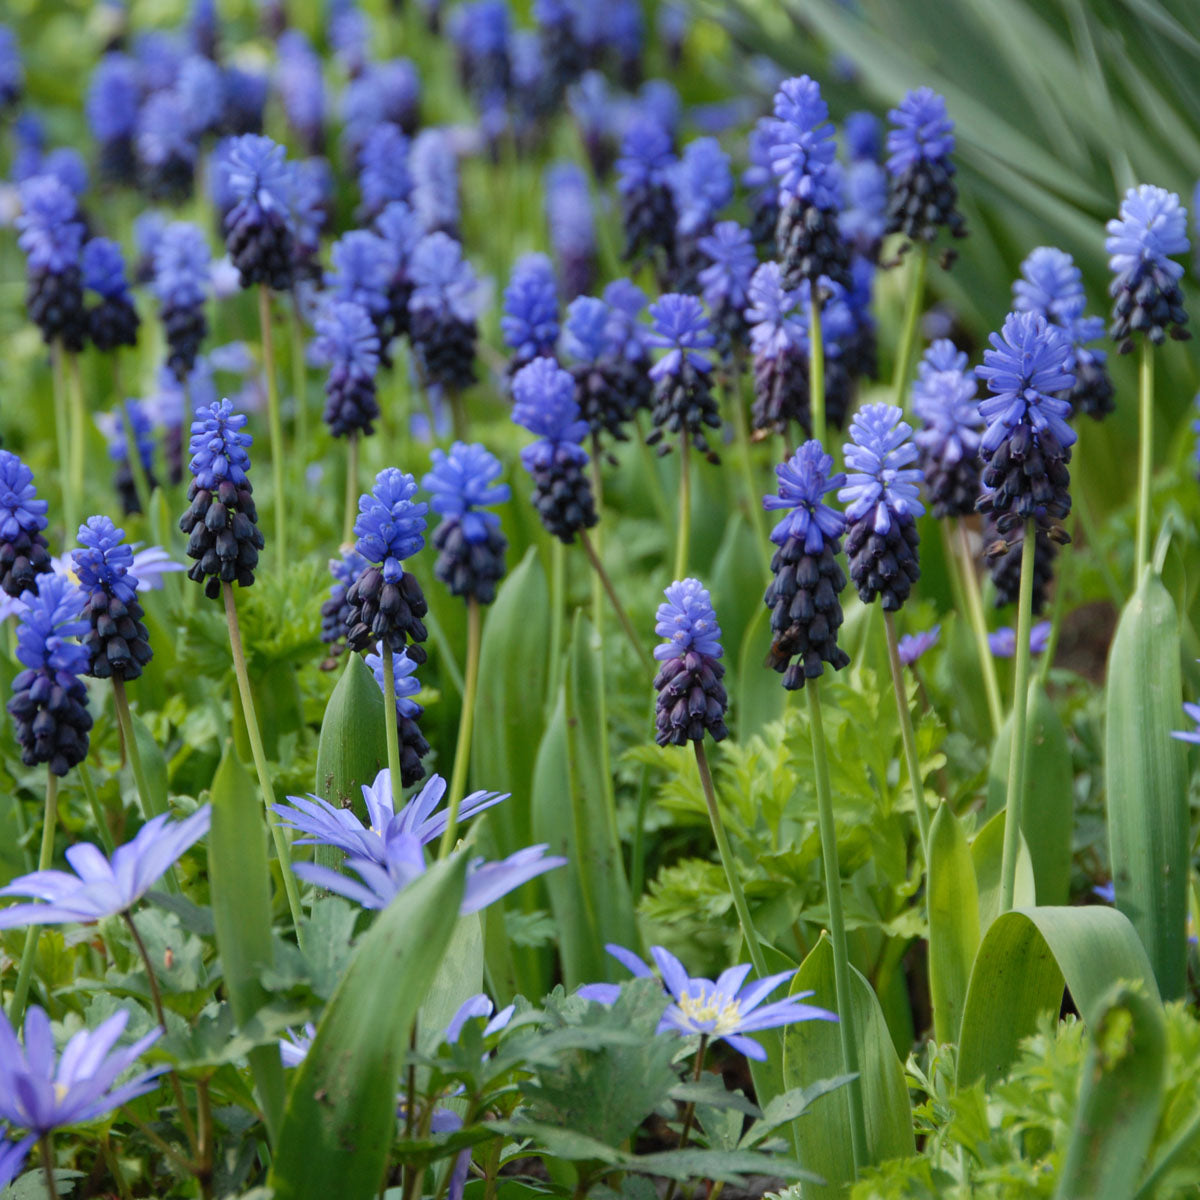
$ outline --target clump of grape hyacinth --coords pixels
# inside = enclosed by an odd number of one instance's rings
[[[887,213],[887,232],[900,232],[915,241],[931,244],[945,227],[955,239],[966,234],[965,222],[957,209],[957,187],[954,180],[955,166],[950,156],[955,149],[954,122],[948,117],[944,99],[927,86],[908,92],[897,108],[890,110],[888,116],[893,125],[887,135],[887,169],[890,177]]]
[[[980,471],[979,452],[983,423],[976,399],[976,381],[973,372],[967,369],[967,355],[961,352],[947,339],[939,339],[931,345],[918,369],[918,375],[912,387],[913,411],[923,424],[914,439],[919,451],[919,462],[934,515],[939,518],[968,516],[974,513],[980,489]]]
[[[806,680],[823,675],[825,662],[837,671],[849,664],[849,657],[836,641],[843,615],[839,597],[847,582],[837,558],[846,524],[843,515],[825,503],[823,498],[846,482],[844,473],[829,474],[834,462],[816,439],[805,442],[788,461],[776,467],[779,494],[763,497],[763,507],[769,510],[788,510],[772,531],[771,538],[778,548],[771,561],[773,576],[763,601],[771,611],[772,642],[766,664],[783,675],[783,686],[790,691],[802,688]]]
[[[1113,300],[1110,336],[1117,341],[1120,354],[1132,349],[1134,333],[1142,332],[1153,344],[1161,344],[1167,334],[1180,341],[1191,336],[1184,327],[1188,319],[1179,282],[1184,268],[1172,258],[1188,251],[1186,213],[1177,195],[1159,187],[1143,184],[1128,190],[1120,207],[1119,218],[1107,222],[1106,248],[1113,277],[1108,288]]]
[[[324,418],[333,436],[341,437],[359,433],[370,435],[380,414],[376,393],[376,376],[379,365],[379,338],[369,314],[361,305],[347,301],[334,301],[323,306],[315,322],[317,337],[314,343],[314,352],[329,367],[325,387],[326,400]]]
[[[373,490],[359,498],[359,515],[353,528],[357,537],[356,548],[367,564],[345,593],[348,607],[346,642],[350,650],[362,651],[380,641],[391,652],[406,652],[417,666],[425,662],[427,630],[422,620],[429,608],[418,580],[404,568],[404,561],[423,549],[427,504],[412,500],[418,488],[414,477],[395,468],[386,468],[377,475]]]
[[[80,260],[84,234],[83,224],[79,221],[75,195],[53,175],[35,175],[20,185],[21,214],[17,217],[18,244],[26,256],[26,299],[29,316],[39,328],[47,346],[57,341],[69,352],[82,351],[87,331]]]
[[[851,577],[864,604],[881,597],[884,612],[899,610],[920,574],[917,556],[919,537],[914,519],[925,511],[919,499],[920,469],[910,466],[918,456],[917,446],[909,440],[912,431],[899,407],[880,403],[868,405],[855,414],[850,427],[851,442],[842,447],[848,471],[845,484],[838,492],[838,499],[846,504],[847,535],[846,547]]]
[[[417,723],[425,709],[412,698],[420,691],[420,685],[414,674],[418,665],[406,651],[392,654],[394,678],[394,691],[393,702],[396,710],[402,786],[407,787],[419,782],[425,775],[423,760],[431,748]],[[386,703],[383,648],[381,643],[376,646],[376,651],[365,656],[366,665],[372,670],[377,684],[384,693]]]
[[[841,205],[839,171],[834,161],[835,149],[833,126],[829,123],[829,111],[816,82],[806,75],[785,80],[774,97],[773,143],[769,151],[772,167],[778,181],[779,213],[776,232],[776,243],[786,286],[796,288],[802,279],[815,280],[824,275],[837,282],[846,283],[849,257],[838,227],[838,215]]]
[[[655,632],[666,640],[654,649],[654,658],[662,664],[655,678],[656,700],[656,742],[661,746],[700,742],[707,732],[718,742],[729,734],[724,721],[728,698],[723,682],[721,632],[708,591],[694,577],[674,582],[665,591],[666,601],[658,605]]]
[[[439,554],[433,573],[456,596],[486,604],[493,602],[496,586],[504,574],[507,542],[500,528],[499,517],[486,508],[508,501],[511,493],[507,483],[496,483],[503,469],[499,459],[480,444],[453,443],[448,454],[438,449],[432,450],[432,470],[423,477],[422,487],[431,494],[431,507],[443,517],[433,534],[433,543]]]
[[[451,391],[462,391],[475,381],[475,350],[477,333],[474,296],[477,285],[471,265],[463,255],[461,244],[443,232],[435,232],[422,239],[414,249],[409,269],[413,287],[409,302],[409,338],[427,383],[439,385]]]
[[[990,335],[991,349],[984,352],[984,364],[975,371],[993,393],[979,405],[987,427],[980,444],[985,492],[976,507],[992,517],[1001,540],[989,550],[996,554],[1020,537],[1010,538],[1027,520],[1035,520],[1039,529],[1063,540],[1066,535],[1055,523],[1071,511],[1068,463],[1076,435],[1067,423],[1071,404],[1061,396],[1073,387],[1072,348],[1069,335],[1037,313],[1009,313],[1000,334]]]
[[[509,368],[510,375],[538,356],[553,357],[559,334],[559,322],[557,288],[552,264],[545,254],[533,253],[522,256],[516,263],[503,297],[503,313],[500,323],[505,342],[512,352]]]
[[[760,264],[751,279],[745,316],[749,330],[754,369],[755,398],[752,407],[752,425],[755,430],[786,432],[788,423],[794,421],[806,428],[810,425],[808,362],[804,347],[804,324],[797,311],[798,291],[784,287],[781,268],[776,262]]]
[[[136,346],[140,320],[126,279],[123,255],[117,243],[105,238],[93,238],[83,246],[81,263],[84,288],[98,296],[100,301],[87,312],[89,333],[93,343],[101,352],[109,352],[121,346]]]
[[[77,531],[81,548],[72,552],[75,573],[86,600],[82,615],[90,627],[83,640],[89,659],[88,674],[100,679],[115,678],[127,681],[139,677],[152,656],[143,610],[136,596],[139,580],[132,572],[133,550],[124,540],[124,531],[115,527],[107,516],[93,516]]]
[[[184,382],[194,367],[200,346],[209,331],[204,306],[209,284],[210,252],[206,239],[198,226],[184,222],[172,222],[163,231],[155,246],[153,287],[158,300],[168,348],[167,362],[179,381]]]
[[[580,443],[588,432],[587,422],[582,419],[575,397],[575,384],[571,374],[547,358],[536,359],[513,376],[513,420],[536,435],[539,440],[521,451],[521,463],[534,479],[533,502],[547,531],[568,545],[575,540],[576,533],[597,524],[593,493],[585,467],[590,458]]]
[[[618,178],[617,182],[625,240],[622,257],[625,261],[638,262],[659,255],[661,269],[673,259],[676,219],[675,199],[670,185],[671,171],[676,161],[670,136],[659,122],[648,116],[638,115],[630,123],[623,137],[621,155],[617,162]]]
[[[557,265],[564,295],[568,301],[591,290],[596,274],[596,239],[595,224],[586,175],[577,164],[562,161],[547,168],[544,187],[546,215],[554,257]]]
[[[700,301],[691,296],[670,292],[649,307],[655,326],[648,343],[668,352],[649,370],[655,387],[652,417],[654,428],[646,440],[651,445],[663,442],[658,453],[665,454],[671,447],[670,441],[662,442],[667,434],[684,436],[713,463],[720,461],[702,431],[705,427],[720,429],[721,422],[711,383],[712,360],[703,352],[714,346],[715,340]]]
[[[36,589],[38,575],[52,570],[48,546],[43,532],[48,524],[47,501],[37,499],[32,471],[18,456],[7,450],[0,449],[0,587],[9,597],[19,597],[26,591]]]
[[[569,304],[564,329],[564,347],[573,360],[569,368],[575,383],[575,399],[595,439],[603,432],[618,440],[627,440],[624,425],[631,417],[630,396],[624,387],[625,377],[610,353],[610,308],[603,300],[593,297],[578,297]]]
[[[292,227],[288,201],[291,189],[290,175],[284,148],[265,136],[246,134],[232,140],[223,165],[226,186],[233,203],[224,220],[226,246],[244,288],[261,284],[278,291],[290,289],[293,279]]]
[[[48,573],[38,582],[37,590],[25,591],[17,636],[17,657],[24,668],[13,680],[13,694],[6,707],[13,719],[23,764],[31,767],[45,763],[53,774],[61,777],[85,758],[92,719],[87,709],[87,690],[80,677],[88,671],[88,651],[77,639],[88,633],[89,623],[80,617],[86,598],[67,576]]]
[[[697,280],[705,303],[711,313],[717,348],[722,359],[728,361],[740,353],[747,329],[745,314],[751,280],[759,264],[749,232],[735,221],[721,221],[714,226],[711,233],[698,239],[697,245],[708,264],[699,270]]]
[[[1074,350],[1073,358],[1074,386],[1065,397],[1070,403],[1073,412],[1082,412],[1098,420],[1113,411],[1115,390],[1107,372],[1105,351],[1086,345],[1103,337],[1105,330],[1103,319],[1085,316],[1086,301],[1081,272],[1070,255],[1054,247],[1037,247],[1021,263],[1021,278],[1014,283],[1014,310],[1040,313],[1047,321],[1064,329],[1070,336]]]
[[[244,414],[236,413],[228,398],[196,411],[189,442],[191,479],[187,494],[189,507],[180,521],[180,529],[189,536],[187,555],[195,561],[187,573],[191,580],[205,584],[205,595],[214,600],[220,593],[223,583],[250,587],[265,539],[257,524],[257,512],[248,475],[250,460],[247,448],[252,442],[252,436],[242,431],[247,419]]]
[[[347,632],[350,607],[346,597],[347,592],[358,576],[369,564],[355,549],[351,548],[344,551],[340,559],[330,559],[328,566],[335,583],[331,585],[329,596],[321,607],[321,641],[334,647],[334,652],[339,653]]]

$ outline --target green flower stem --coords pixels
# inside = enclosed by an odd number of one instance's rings
[[[825,355],[822,332],[821,303],[817,281],[812,281],[811,288],[809,341],[810,348],[809,363],[810,372],[809,379],[812,436],[824,447],[826,435]]]
[[[380,644],[380,649],[383,671],[384,712],[385,732],[388,765],[394,794],[398,794],[401,784],[402,775],[399,748],[398,722],[400,718],[394,701],[395,693],[395,671],[393,654],[385,644]],[[392,697],[392,703],[388,703],[388,697]]]
[[[603,481],[600,463],[601,449],[598,434],[593,431],[591,438],[591,464],[592,485],[596,513],[602,519],[594,529],[593,542],[597,558],[601,557],[601,534],[603,515]],[[593,628],[597,639],[602,639],[604,599],[603,581],[598,573],[592,572],[592,590]]]
[[[356,520],[359,494],[358,486],[360,439],[360,431],[356,429],[350,432],[348,439],[344,514],[342,537],[343,546],[353,544],[354,536],[353,528]]]
[[[458,388],[447,388],[446,394],[451,412],[452,424],[455,440],[466,441],[468,437],[468,422],[464,398]]]
[[[55,1161],[52,1143],[52,1134],[48,1132],[39,1137],[39,1145],[41,1154],[46,1191],[50,1200],[58,1200],[59,1194],[55,1180]]]
[[[287,531],[287,506],[284,482],[284,464],[285,452],[270,311],[270,292],[265,284],[259,284],[258,302],[261,340],[268,395],[268,419],[271,444],[272,478],[275,524],[275,553],[280,564],[286,563]]]
[[[1139,461],[1135,572],[1133,585],[1135,589],[1140,582],[1149,558],[1151,507],[1150,502],[1153,467],[1154,373],[1153,345],[1148,338],[1143,338],[1139,374]]]
[[[725,378],[725,397],[731,413],[739,464],[745,489],[748,517],[765,562],[769,562],[768,535],[764,511],[761,504],[762,494],[755,484],[753,466],[750,450],[750,441],[742,388],[743,359],[738,355],[732,372]]]
[[[566,599],[566,546],[559,538],[553,537],[551,544],[551,568],[549,584],[550,616],[549,659],[547,676],[548,690],[546,701],[547,718],[552,713],[557,700],[562,671],[562,651],[564,635],[564,611]]]
[[[906,409],[909,389],[917,345],[919,321],[923,307],[929,250],[926,243],[918,242],[914,249],[907,306],[899,344],[893,381],[896,404],[902,409]]]
[[[305,350],[305,334],[297,290],[293,289],[291,295],[290,313],[292,385],[294,397],[294,428],[295,440],[294,451],[299,471],[303,473],[308,462],[308,422],[307,377]]]
[[[693,743],[703,791],[710,821],[734,904],[756,975],[760,978],[766,978],[769,973],[757,934],[753,925],[728,838],[720,813],[716,797],[714,784],[703,741],[698,740]]]
[[[622,604],[586,530],[580,528],[579,533],[580,540],[594,570],[599,578],[627,638],[644,668],[648,671],[653,671],[653,660],[638,636],[636,629]]]
[[[111,858],[115,849],[115,843],[107,821],[106,815],[100,802],[86,759],[79,763],[78,768],[79,775],[100,840],[107,855]]]
[[[168,1033],[161,993],[149,953],[133,919],[131,911],[127,909],[120,914],[130,932],[145,969],[154,1010],[164,1035]],[[171,1068],[168,1072],[180,1117],[192,1154],[196,1155],[198,1151],[197,1137],[190,1110],[186,1103],[181,1081],[175,1069]]]
[[[678,1150],[683,1150],[687,1147],[695,1115],[695,1100],[688,1100],[685,1110],[678,1145]],[[696,1054],[692,1076],[692,1083],[699,1083],[702,1075],[704,1058],[708,1043],[708,1035],[702,1032]],[[672,1178],[667,1191],[664,1200],[673,1200],[677,1190],[678,1180]]]
[[[1003,721],[1003,707],[995,663],[987,639],[987,626],[979,580],[970,547],[967,529],[960,519],[955,519],[955,538],[963,590],[983,678],[993,733],[998,733]]]
[[[465,791],[470,754],[478,683],[481,642],[482,609],[474,595],[467,598],[467,653],[465,687],[461,709],[450,790],[447,824],[441,840],[438,857],[446,858],[454,848],[457,831],[459,808]]]
[[[858,1048],[850,989],[849,963],[842,900],[842,885],[818,679],[811,679],[806,686],[817,796],[819,829],[829,912],[830,935],[833,953],[836,1003],[844,1073],[856,1076],[847,1087],[852,1151],[856,1175],[867,1162],[866,1125],[858,1057]]]
[[[885,611],[884,616],[890,668],[898,711],[901,735],[909,779],[914,798],[914,804],[920,836],[923,860],[927,854],[929,837],[929,817],[924,797],[923,781],[916,746],[916,742],[898,648],[898,642],[892,613]]]
[[[63,494],[63,510],[67,539],[72,539],[78,526],[78,498],[71,469],[71,434],[66,391],[63,357],[65,352],[60,340],[55,340],[51,347],[51,355],[56,438],[59,464],[60,484]]]
[[[40,926],[32,923],[27,930],[25,943],[19,965],[16,984],[8,1015],[10,1025],[17,1030],[24,1013],[32,974],[33,961]],[[41,843],[37,870],[44,871],[50,868],[53,858],[54,838],[57,820],[58,777],[47,767],[47,777]]]
[[[680,580],[686,576],[690,535],[691,504],[690,454],[689,434],[685,428],[680,435],[680,470],[676,551],[674,565],[674,580]]]
[[[1005,832],[1003,846],[999,912],[1004,913],[1013,907],[1016,867],[1020,841],[1020,823],[1025,779],[1028,695],[1034,559],[1035,520],[1026,520],[1022,553],[1015,660],[1012,735],[1006,797]]]
[[[150,515],[150,501],[151,489],[140,451],[136,447],[136,438],[131,435],[127,440],[127,447],[135,452],[127,454],[127,460],[131,473],[134,489],[141,511],[144,520],[149,521]]]
[[[232,658],[248,736],[264,805],[264,815],[271,833],[280,867],[289,908],[298,942],[303,950],[302,911],[296,878],[291,869],[290,848],[285,834],[271,808],[276,798],[271,782],[251,688],[232,586],[229,582],[223,582],[221,586],[229,630]]]
[[[70,470],[73,490],[77,501],[83,503],[88,416],[77,353],[67,352],[66,359],[71,420],[71,449]],[[131,430],[127,430],[127,444],[136,451],[136,440]],[[74,537],[76,526],[72,525],[68,529],[68,537]]]

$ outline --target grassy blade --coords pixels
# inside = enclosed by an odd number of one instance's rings
[[[936,1040],[940,1043],[957,1043],[971,969],[980,940],[979,900],[974,866],[968,842],[956,817],[944,801],[935,816],[930,832],[928,887],[929,939],[929,974]]]

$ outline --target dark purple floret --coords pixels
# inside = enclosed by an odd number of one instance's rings
[[[356,434],[370,435],[380,414],[376,393],[376,376],[379,364],[379,338],[369,314],[361,305],[346,301],[329,301],[322,309],[315,323],[317,337],[313,348],[322,363],[328,364],[329,372],[325,385],[326,401],[324,418],[334,438]]]
[[[658,121],[639,114],[631,120],[623,138],[621,156],[617,161],[618,185],[625,239],[622,257],[625,261],[638,262],[658,255],[661,269],[672,260],[677,216],[674,195],[670,186],[671,170],[676,161],[669,133]]]
[[[771,611],[772,642],[766,665],[784,676],[782,683],[787,690],[801,689],[807,680],[823,675],[825,662],[837,671],[849,664],[849,656],[836,643],[843,617],[839,596],[847,582],[838,560],[846,518],[824,502],[824,496],[845,484],[845,474],[829,475],[834,461],[814,439],[804,443],[788,461],[776,467],[779,494],[763,497],[764,509],[787,510],[770,535],[777,548],[771,562],[773,577],[763,601]]]
[[[948,118],[944,99],[926,86],[908,93],[899,106],[887,114],[894,125],[887,134],[887,167],[890,178],[887,231],[902,233],[916,241],[932,243],[944,227],[955,239],[966,235],[965,221],[957,209],[957,188],[954,180],[955,166],[950,156],[955,148],[954,123]]]
[[[328,599],[323,604],[321,610],[321,641],[332,646],[335,654],[340,653],[349,627],[350,606],[346,598],[349,588],[368,565],[365,559],[355,549],[346,549],[341,559],[329,559],[329,568],[334,580]]]
[[[231,140],[224,163],[225,183],[233,205],[225,216],[224,227],[227,248],[244,288],[260,284],[277,291],[290,289],[293,281],[292,225],[289,204],[292,185],[284,148],[265,136],[247,134]]]
[[[191,197],[194,188],[195,166],[198,150],[182,100],[173,89],[152,93],[143,104],[139,114],[135,143],[139,183],[151,200],[179,205]]]
[[[85,244],[82,254],[82,276],[84,288],[100,297],[99,302],[87,312],[90,338],[100,352],[111,351],[121,346],[135,347],[140,320],[132,299],[125,273],[124,259],[118,244],[107,239],[94,238]]]
[[[199,228],[186,222],[173,222],[165,228],[155,247],[154,256],[155,273],[153,287],[160,304],[160,313],[168,344],[168,364],[181,382],[186,379],[194,366],[200,345],[208,331],[204,305],[208,290],[211,256],[206,239]]]
[[[18,456],[0,448],[0,586],[7,595],[16,597],[37,587],[37,576],[52,569],[47,543],[43,532],[48,525],[46,500],[38,500],[32,472]]]
[[[551,243],[565,299],[569,301],[590,291],[597,273],[595,219],[586,177],[580,167],[573,163],[563,162],[548,166],[545,175],[545,208]]]
[[[269,81],[266,75],[231,66],[224,69],[223,92],[223,103],[219,126],[220,131],[227,136],[262,135],[264,124],[264,112],[269,89]]]
[[[413,287],[409,302],[409,337],[426,382],[457,392],[468,387],[475,382],[475,348],[477,333],[475,310],[476,278],[457,241],[441,231],[424,237],[413,251],[409,272]]]
[[[721,681],[724,673],[721,633],[708,591],[695,579],[689,578],[674,583],[665,590],[666,601],[657,610],[655,632],[666,640],[654,649],[654,657],[662,664],[654,680],[656,692],[656,741],[660,746],[685,744],[689,740],[699,742],[709,733],[716,742],[722,740],[729,734],[724,721],[727,705],[727,693]]]
[[[673,438],[663,441],[668,434],[685,436],[712,463],[720,462],[716,452],[711,448],[703,431],[705,427],[720,429],[721,421],[711,382],[712,362],[704,352],[714,346],[715,340],[700,301],[695,297],[672,293],[664,296],[649,308],[655,324],[648,344],[668,351],[650,370],[655,389],[652,420],[654,428],[646,439],[648,444],[661,444],[659,454],[666,454],[671,448]]]
[[[75,196],[58,178],[48,175],[35,175],[20,185],[21,215],[17,217],[18,244],[26,255],[26,300],[30,318],[38,325],[47,346],[57,340],[69,351],[78,352],[83,348],[87,329],[84,307],[80,261],[84,228],[78,217]]]
[[[986,560],[994,588],[994,603],[996,608],[1018,604],[1023,553],[1021,541],[1010,546],[1007,538],[1000,534],[990,517],[984,520],[982,536],[985,555],[996,547],[999,551]],[[1034,547],[1032,597],[1032,610],[1035,615],[1041,614],[1049,601],[1049,590],[1054,578],[1054,566],[1059,550],[1057,542],[1048,537],[1036,537]]]
[[[770,262],[758,266],[751,280],[745,317],[748,326],[754,367],[755,397],[752,407],[752,425],[755,430],[785,433],[790,422],[796,422],[806,429],[810,427],[811,419],[805,323],[798,311],[799,292],[783,286],[781,269],[778,263]]]

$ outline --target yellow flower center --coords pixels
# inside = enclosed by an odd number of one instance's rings
[[[61,1103],[67,1095],[69,1090],[67,1086],[61,1082],[57,1082],[53,1085],[55,1098],[56,1102]]]
[[[741,1022],[740,1006],[737,1000],[720,994],[715,991],[702,990],[696,994],[689,993],[678,999],[678,1007],[686,1018],[697,1023],[712,1024],[712,1032],[718,1035],[736,1030]]]

